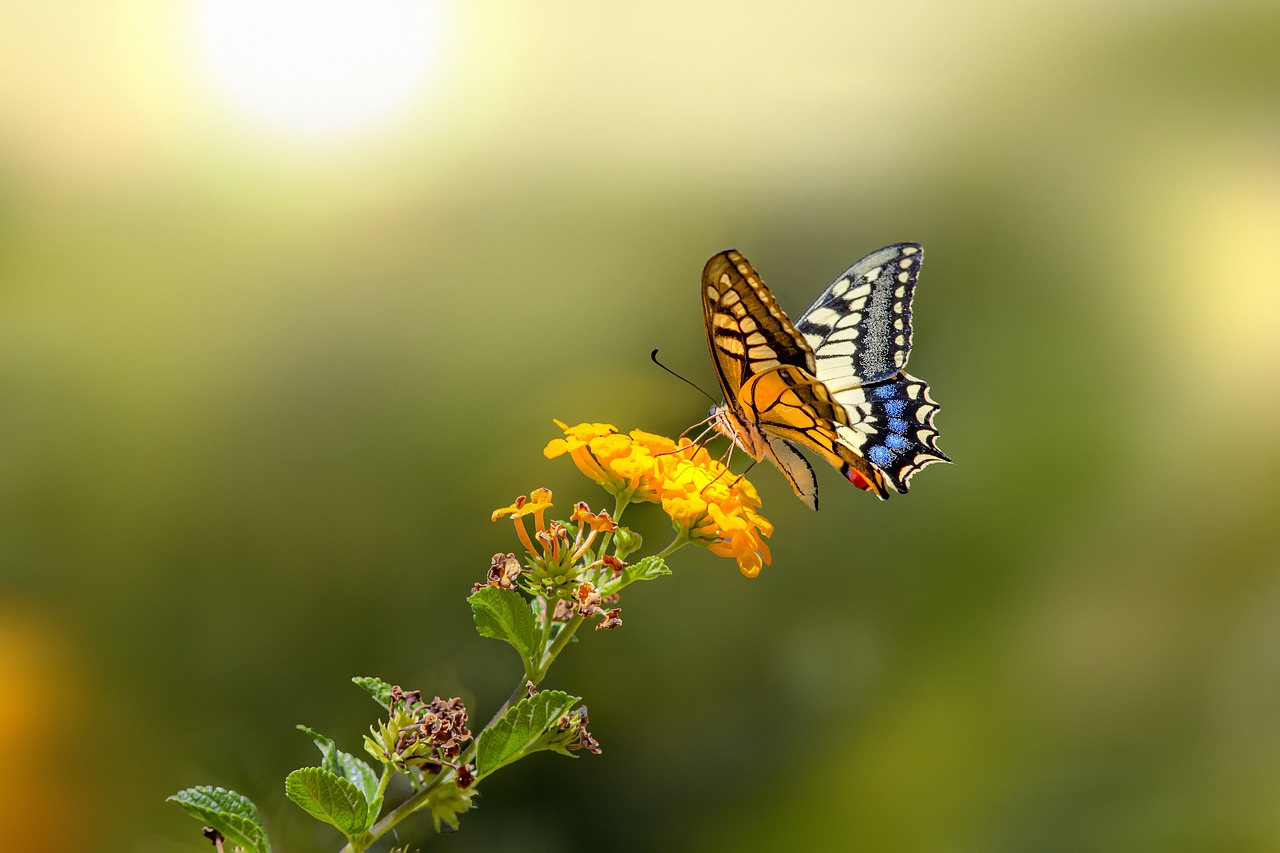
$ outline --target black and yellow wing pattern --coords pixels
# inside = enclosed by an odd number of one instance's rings
[[[927,384],[903,371],[911,348],[911,301],[923,254],[919,245],[906,243],[884,247],[858,261],[835,280],[793,326],[755,270],[741,254],[731,249],[711,257],[703,271],[703,305],[708,341],[725,402],[713,411],[713,425],[757,460],[768,458],[783,471],[800,499],[817,509],[816,478],[795,445],[806,447],[828,461],[856,486],[887,500],[890,488],[904,494],[914,473],[931,463],[950,460],[937,446],[933,419],[939,407],[929,396]]]

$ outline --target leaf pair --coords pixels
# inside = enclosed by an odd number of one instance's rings
[[[350,839],[354,839],[366,831],[376,819],[381,809],[383,799],[380,793],[377,775],[364,761],[338,749],[333,740],[301,724],[298,728],[312,737],[323,756],[321,766],[296,770],[286,778],[286,795],[312,816],[337,828]]]

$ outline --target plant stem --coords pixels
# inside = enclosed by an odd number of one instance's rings
[[[530,681],[536,686],[544,679],[550,667],[572,639],[576,632],[585,621],[585,617],[576,616],[563,627],[548,649],[553,611],[551,601],[544,599],[544,611],[543,646],[546,650],[534,673],[527,672],[489,722],[485,728],[492,726],[527,692]],[[451,768],[444,768],[439,774],[385,816],[367,831],[367,837],[373,841],[385,834],[421,807],[430,796],[432,791],[447,780],[452,781],[457,773]],[[664,557],[689,541],[687,531],[682,531],[660,556]],[[458,766],[469,765],[476,752],[478,737],[458,759]],[[380,796],[394,772],[392,765],[385,765],[379,791]],[[619,518],[627,505],[628,501],[617,499],[613,519]],[[597,553],[605,554],[612,534],[606,534],[599,545]],[[352,844],[347,844],[340,853],[360,853]]]
[[[541,682],[551,665],[571,640],[574,634],[586,619],[580,615],[574,617],[560,632],[551,648],[547,650],[537,673],[538,677],[534,681],[535,685]]]
[[[681,529],[669,545],[655,556],[664,559],[672,553],[690,542],[689,533],[688,529]]]
[[[619,523],[619,519],[626,508],[629,502],[618,495],[615,499],[615,509],[612,518],[615,523]],[[607,550],[613,535],[613,531],[607,531],[602,538],[596,553],[602,556],[607,553]]]
[[[522,679],[485,728],[492,726],[521,696],[527,689],[527,682],[532,681],[536,685],[544,678],[551,665],[567,645],[578,628],[585,621],[584,617],[576,616],[560,632],[551,648],[547,651],[535,679]],[[390,812],[367,832],[374,839],[379,838],[419,808],[430,796],[431,791],[447,779],[452,779],[456,773],[451,769],[446,768],[418,791]],[[469,763],[475,752],[476,740],[471,745],[458,760],[460,766]],[[350,844],[343,848],[342,853],[358,853]]]
[[[393,766],[389,764],[384,764],[382,776],[379,781],[376,797],[379,801],[384,797],[386,789],[391,779],[395,774],[395,770]]]
[[[518,701],[522,694],[527,691],[527,683],[533,679],[526,678],[517,685],[510,695],[495,713],[485,728],[486,729],[493,725],[514,704]]]
[[[447,768],[389,813],[368,830],[368,835],[371,839],[375,840],[385,834],[410,815],[429,797],[431,792],[447,778],[453,778],[453,771]],[[348,843],[339,853],[358,853],[357,848]]]

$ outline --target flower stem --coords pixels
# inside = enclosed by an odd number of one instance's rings
[[[508,697],[495,713],[485,728],[486,729],[495,724],[508,709],[520,699],[521,695],[527,691],[527,684],[533,679],[527,678],[519,683]]]
[[[492,727],[528,690],[530,681],[536,686],[544,679],[550,667],[567,646],[586,619],[578,615],[563,626],[552,643],[550,636],[553,607],[551,600],[544,599],[543,647],[545,651],[538,667],[531,673],[527,672],[506,700],[495,713],[485,728]],[[368,830],[366,838],[376,839],[384,835],[423,805],[435,789],[445,782],[454,780],[457,774],[454,769],[447,767]],[[659,556],[665,556],[688,542],[687,531],[683,531]],[[477,741],[473,740],[470,746],[458,759],[458,766],[464,766],[470,763],[475,754]],[[394,772],[393,765],[385,765],[379,788],[380,796]],[[616,501],[614,519],[619,518],[629,502],[620,498]],[[599,553],[606,553],[611,534],[606,533],[599,545]],[[355,846],[349,844],[342,849],[342,853],[359,853]]]
[[[615,496],[615,508],[612,518],[615,523],[619,523],[619,519],[626,508],[629,502],[620,496]],[[613,531],[607,531],[601,539],[598,549],[596,553],[602,556],[606,553],[613,535]]]
[[[690,542],[690,537],[688,529],[682,528],[668,546],[655,556],[664,559],[677,550]]]
[[[376,795],[376,799],[381,800],[385,794],[385,791],[391,779],[395,774],[395,770],[392,764],[383,764],[383,772],[379,782]]]
[[[579,615],[574,617],[559,633],[554,643],[545,654],[538,671],[537,677],[534,681],[535,685],[541,682],[552,664],[567,645],[580,626],[585,621],[585,617]]]
[[[452,779],[455,771],[446,769],[425,784],[423,788],[419,790],[385,816],[367,831],[367,837],[375,840],[385,834],[417,810],[420,805],[427,800],[433,790],[437,787],[447,778]],[[349,844],[341,849],[340,853],[358,853],[362,849]],[[386,765],[389,769],[392,765]]]

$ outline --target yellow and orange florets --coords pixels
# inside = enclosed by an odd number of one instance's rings
[[[493,511],[491,518],[494,522],[505,516],[513,520],[518,537],[528,553],[533,567],[542,572],[551,574],[567,572],[573,574],[584,568],[591,568],[604,563],[599,560],[589,566],[577,566],[578,561],[587,554],[600,532],[612,534],[618,527],[607,511],[593,512],[584,501],[576,504],[571,519],[576,528],[576,535],[561,521],[546,521],[546,510],[552,507],[552,493],[548,488],[535,489],[529,496],[520,496],[511,504]],[[532,538],[525,522],[525,516],[534,515],[534,528]],[[491,574],[489,580],[492,585],[502,585],[495,582]],[[495,566],[499,555],[495,555]]]
[[[753,485],[686,438],[679,443],[669,438],[638,430],[623,436],[610,424],[580,424],[572,427],[556,420],[566,437],[549,442],[543,454],[551,459],[567,453],[581,471],[623,502],[646,501],[659,503],[681,535],[718,555],[735,558],[742,574],[754,578],[771,559],[765,537],[771,536],[774,526],[758,512],[762,504]]]

